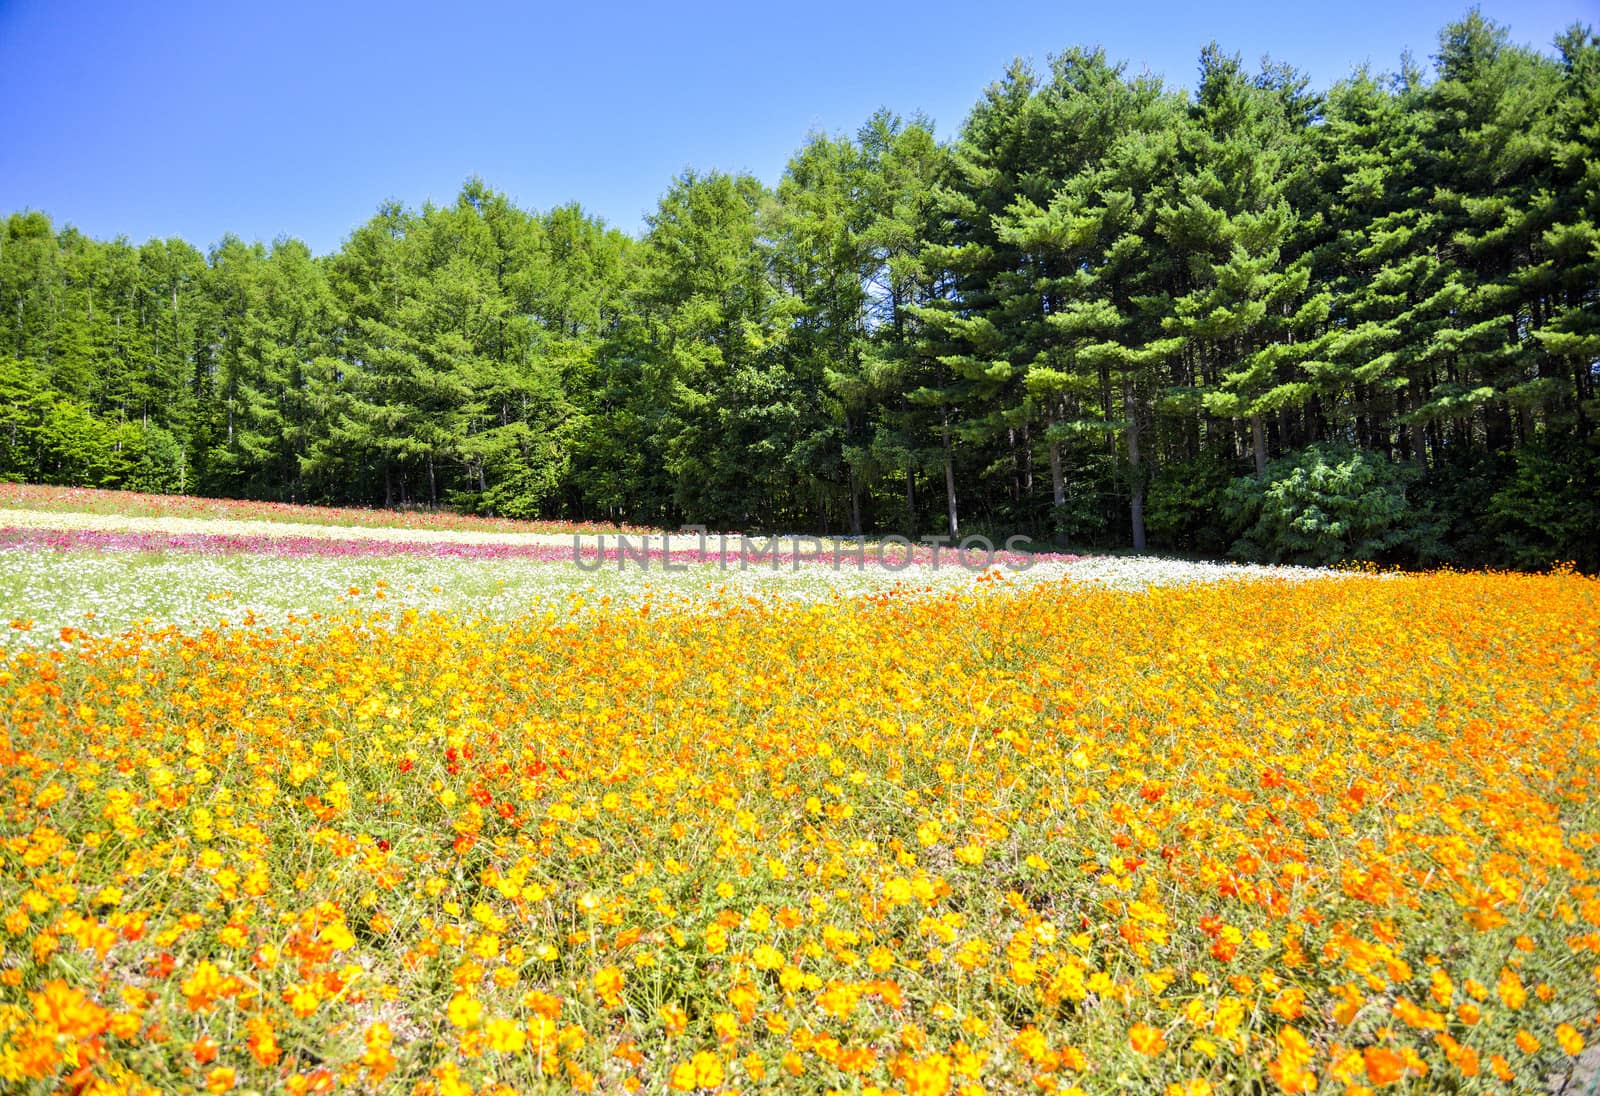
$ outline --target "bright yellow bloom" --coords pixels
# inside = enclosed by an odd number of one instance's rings
[[[464,1030],[476,1027],[479,1023],[483,1013],[482,1003],[469,993],[461,992],[452,997],[447,1007],[447,1015],[451,1023],[456,1027]]]

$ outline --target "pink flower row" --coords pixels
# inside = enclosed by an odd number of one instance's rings
[[[235,520],[256,520],[272,522],[298,522],[369,527],[553,533],[611,533],[628,527],[605,522],[522,520],[465,515],[442,511],[325,507],[301,504],[157,494],[93,488],[53,486],[0,482],[0,505],[34,510],[106,513],[138,516],[219,517]]]
[[[533,545],[433,542],[260,535],[180,534],[0,527],[0,549],[151,553],[170,552],[210,556],[265,555],[288,558],[371,558],[400,557],[445,558],[489,561],[515,559],[554,563],[583,560],[586,565],[651,566],[705,563],[754,569],[802,564],[843,567],[882,563],[894,568],[906,565],[926,566],[936,561],[931,547],[917,546],[907,562],[903,547],[890,549],[841,547],[837,551],[795,550],[767,552],[764,540],[752,545],[744,557],[735,542],[718,551],[716,538],[707,538],[708,550],[676,549],[665,553],[658,538],[627,537],[624,545],[605,537],[604,548],[588,544],[543,544]],[[1071,561],[1072,555],[996,552],[991,558],[976,550],[965,555],[965,565],[976,568],[991,563],[1018,569],[1042,561]],[[963,557],[950,549],[941,549],[937,561],[942,566],[963,566]]]

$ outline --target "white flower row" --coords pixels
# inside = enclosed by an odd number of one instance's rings
[[[986,589],[1002,590],[1065,580],[1121,590],[1199,582],[1323,578],[1339,573],[1301,568],[1230,566],[1142,557],[1090,557],[1068,562],[1046,560],[1024,570],[992,568],[991,580],[959,566],[887,568],[784,563],[782,567],[693,564],[671,571],[632,562],[586,570],[569,563],[417,557],[281,557],[268,554],[206,555],[177,552],[101,552],[15,547],[0,549],[0,622],[32,622],[32,629],[0,628],[0,645],[54,643],[63,625],[98,634],[117,634],[137,624],[191,628],[252,620],[269,624],[352,609],[432,611],[504,619],[529,611],[586,612],[645,604],[682,611],[708,610],[747,599],[818,602],[897,589],[910,594]]]

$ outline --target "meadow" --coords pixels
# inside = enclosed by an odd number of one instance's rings
[[[0,768],[0,1087],[9,1092],[800,1092],[907,1093],[1547,1092],[1561,1086],[1600,1036],[1600,583],[1578,574],[1340,574],[1059,557],[1023,570],[731,570],[702,559],[680,574],[573,565],[507,549],[311,550],[270,541],[126,540],[127,526],[79,521],[53,541],[32,525],[0,535]]]

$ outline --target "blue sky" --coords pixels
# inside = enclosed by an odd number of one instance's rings
[[[450,201],[464,179],[475,173],[525,206],[543,208],[573,199],[633,232],[675,174],[687,167],[749,170],[771,183],[810,129],[852,132],[878,105],[932,115],[941,134],[953,132],[980,92],[1017,55],[1038,61],[1070,44],[1103,45],[1111,56],[1192,87],[1198,50],[1212,38],[1252,63],[1264,53],[1295,63],[1324,86],[1361,61],[1392,70],[1403,48],[1426,60],[1440,27],[1468,9],[1460,0],[1358,0],[1325,6],[1266,0],[1230,4],[1185,2],[873,3],[606,4],[339,2],[81,3],[68,0],[0,0],[0,211],[37,208],[97,236],[182,236],[203,248],[229,230],[250,240],[296,235],[326,253],[385,199]],[[1484,14],[1510,26],[1513,40],[1548,47],[1555,34],[1575,21],[1595,21],[1593,0],[1489,0]]]

